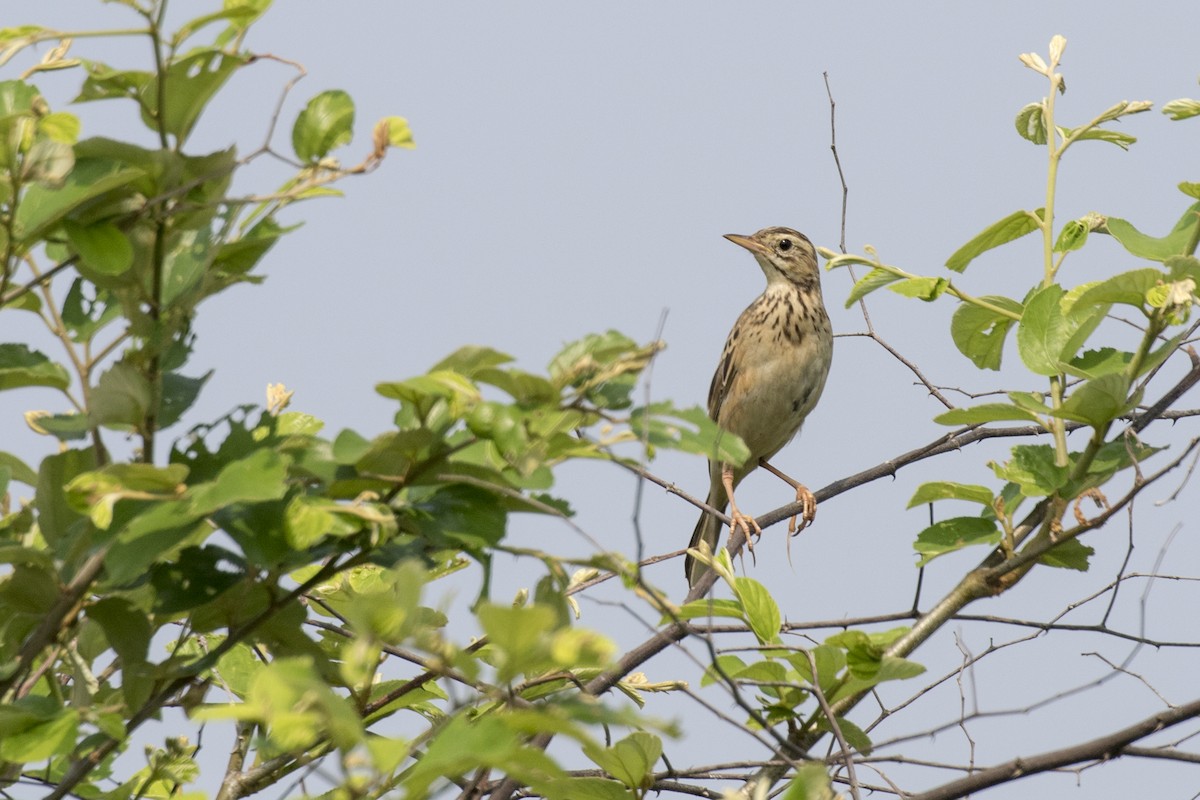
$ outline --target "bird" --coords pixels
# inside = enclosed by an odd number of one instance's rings
[[[823,303],[816,250],[808,237],[788,227],[768,227],[748,236],[727,233],[724,238],[750,251],[766,277],[766,290],[739,315],[728,336],[710,386],[707,405],[708,414],[721,430],[740,436],[750,452],[742,467],[710,458],[708,505],[723,512],[730,507],[731,528],[740,527],[749,540],[762,532],[754,518],[741,512],[734,499],[734,488],[759,465],[791,484],[803,506],[801,530],[812,522],[817,507],[810,490],[773,467],[768,461],[794,438],[820,398],[832,363],[833,337],[829,318]],[[721,519],[705,511],[697,522],[688,548],[697,548],[703,540],[715,554],[722,525]],[[708,569],[689,554],[684,561],[689,586],[694,586]]]

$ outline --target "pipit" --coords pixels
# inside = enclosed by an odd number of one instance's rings
[[[831,364],[832,338],[830,322],[823,304],[815,248],[806,236],[788,228],[771,226],[748,237],[730,234],[724,237],[752,252],[767,280],[766,290],[741,313],[729,334],[709,390],[708,413],[721,429],[740,436],[751,454],[741,467],[713,460],[709,461],[710,487],[706,502],[723,512],[728,504],[733,525],[743,530],[748,538],[762,534],[755,519],[741,512],[734,501],[734,488],[753,470],[760,465],[789,483],[804,506],[802,529],[812,522],[817,507],[810,490],[766,463],[795,436],[821,396]],[[695,548],[704,540],[715,553],[722,525],[719,518],[702,512],[688,547]],[[689,556],[684,563],[689,585],[695,585],[707,568]]]

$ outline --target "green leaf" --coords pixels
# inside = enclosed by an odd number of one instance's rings
[[[1183,255],[1200,219],[1200,202],[1189,207],[1167,236],[1159,238],[1152,237],[1140,232],[1130,223],[1124,219],[1113,217],[1107,217],[1106,229],[1128,252],[1137,257],[1161,262],[1174,255]]]
[[[994,496],[991,490],[981,485],[971,485],[945,481],[936,481],[922,484],[913,495],[906,507],[910,509],[917,506],[941,500],[949,499],[962,500],[981,504],[986,508],[992,507]]]
[[[1105,141],[1116,145],[1126,150],[1138,140],[1134,136],[1110,129],[1096,128],[1085,130],[1076,135],[1078,129],[1060,128],[1058,129],[1059,135],[1065,139],[1071,136],[1075,136],[1074,141],[1091,140]]]
[[[1021,210],[1013,213],[989,226],[957,250],[946,262],[946,267],[955,272],[963,272],[972,260],[986,251],[1015,240],[1038,229],[1044,214],[1044,209],[1040,208],[1032,212]]]
[[[888,270],[876,267],[870,271],[856,282],[852,288],[845,303],[845,307],[848,308],[863,297],[884,286],[902,279],[902,277]]]
[[[499,678],[505,682],[527,670],[535,671],[545,666],[548,658],[546,647],[550,634],[559,626],[558,618],[553,609],[544,605],[521,607],[503,606],[486,603],[480,606],[477,613],[480,624],[501,662],[498,666]]]
[[[188,492],[192,515],[201,516],[236,503],[259,502],[281,499],[286,493],[288,459],[279,453],[269,449],[260,449],[241,459],[230,462],[223,467],[215,480],[194,486]]]
[[[148,381],[133,365],[119,361],[101,376],[92,394],[92,402],[89,416],[94,425],[138,428],[144,422],[152,400],[152,392]]]
[[[990,465],[998,478],[1011,482],[1019,486],[1023,495],[1030,497],[1046,496],[1065,485],[1069,475],[1068,467],[1059,467],[1055,462],[1055,451],[1051,445],[1017,445],[1012,448],[1013,457],[1002,465],[992,461]]]
[[[1053,248],[1055,252],[1067,252],[1081,249],[1086,243],[1091,227],[1086,219],[1068,221],[1061,230]]]
[[[1132,359],[1132,353],[1125,351],[1119,351],[1113,348],[1102,348],[1098,350],[1089,350],[1074,358],[1066,368],[1066,372],[1074,377],[1091,378],[1124,371]]]
[[[833,790],[831,779],[824,765],[819,763],[804,763],[796,769],[793,777],[779,800],[833,800],[836,796]]]
[[[30,350],[25,344],[0,344],[0,390],[24,387],[39,386],[64,390],[70,385],[70,378],[65,368],[53,362],[41,352]]]
[[[480,487],[462,484],[441,487],[413,504],[413,509],[421,514],[413,522],[423,535],[433,541],[449,540],[458,546],[477,552],[495,545],[502,540],[506,531],[507,511],[497,495]]]
[[[952,409],[942,413],[934,418],[935,423],[947,425],[974,425],[997,421],[1019,421],[1040,422],[1038,414],[1014,404],[996,402],[981,404],[973,407]]]
[[[56,755],[66,755],[74,748],[79,722],[78,711],[70,708],[60,708],[54,700],[43,696],[26,696],[10,704],[0,705],[0,760],[20,764],[42,761]]]
[[[781,614],[777,604],[763,585],[759,582],[751,578],[740,576],[735,578],[733,587],[736,595],[742,606],[746,620],[760,643],[766,644],[778,641],[781,623]]]
[[[1081,294],[1072,306],[1072,310],[1084,308],[1091,305],[1117,303],[1133,306],[1140,309],[1144,307],[1146,294],[1164,278],[1161,270],[1148,267],[1121,273],[1093,285]]]
[[[193,609],[209,603],[246,578],[246,564],[239,556],[216,545],[206,545],[202,547],[187,547],[180,551],[177,558],[148,566],[149,583],[154,587],[154,612],[164,614],[175,614]],[[143,557],[142,561],[154,561]],[[147,571],[144,564],[141,571]]]
[[[717,598],[718,599],[701,599],[690,602],[680,607],[676,612],[678,617],[683,620],[694,619],[703,619],[714,617],[744,619],[745,615],[741,602],[733,600]],[[659,623],[664,624],[671,622],[672,618],[665,615]]]
[[[711,419],[704,410],[697,407],[686,409],[676,409],[668,400],[637,408],[631,412],[629,422],[633,435],[640,441],[644,441],[653,448],[665,448],[704,456],[712,460],[717,460],[739,466],[744,464],[749,455],[749,450],[741,439],[735,435],[721,430]]]
[[[23,160],[21,179],[23,183],[35,183],[50,189],[60,188],[75,164],[74,152],[70,144],[48,139],[42,139],[34,143]]]
[[[1094,549],[1081,543],[1077,538],[1072,538],[1059,544],[1042,555],[1038,562],[1050,567],[1070,569],[1085,572],[1090,568],[1090,557],[1095,553]]]
[[[292,136],[293,147],[299,160],[308,163],[314,163],[325,157],[330,151],[349,142],[352,138],[355,111],[352,99],[346,92],[339,90],[329,90],[316,95],[299,114],[293,127]]]
[[[1029,103],[1021,109],[1015,119],[1015,126],[1018,133],[1025,139],[1037,145],[1045,145],[1048,140],[1048,128],[1046,121],[1045,108],[1042,102]]]
[[[87,617],[96,622],[103,628],[106,638],[121,659],[124,668],[146,660],[153,631],[147,615],[124,598],[110,596],[89,605],[86,610]]]
[[[584,753],[603,770],[630,789],[647,789],[652,783],[652,770],[662,753],[662,743],[658,737],[642,731],[636,731],[607,749],[593,745],[585,746]]]
[[[917,566],[924,566],[937,557],[974,545],[994,545],[999,541],[1000,533],[993,520],[977,517],[955,517],[938,522],[924,529],[918,536],[913,547],[921,556]]]
[[[995,370],[1000,368],[1005,339],[1010,328],[1015,324],[1015,320],[991,310],[964,302],[954,313],[951,324],[951,333],[955,344],[961,353],[969,358],[977,367]],[[986,296],[981,299],[992,305],[1020,315],[1023,310],[1020,304],[1006,297],[998,296]]]
[[[133,264],[133,249],[125,235],[116,225],[106,221],[97,222],[86,226],[71,220],[64,220],[64,227],[69,243],[86,265],[97,272],[107,275],[119,275],[127,271]]]
[[[928,302],[935,300],[943,294],[950,283],[947,278],[927,277],[917,277],[903,280],[888,286],[889,290],[906,297],[916,298]]]
[[[63,322],[75,342],[83,342],[89,340],[96,332],[115,319],[121,317],[121,307],[111,293],[98,287],[82,278],[75,278],[63,303],[62,314]]]
[[[1026,303],[1017,330],[1018,351],[1025,365],[1036,374],[1049,376],[1060,374],[1060,363],[1066,344],[1074,330],[1070,322],[1062,312],[1061,303],[1064,293],[1063,287],[1053,284],[1036,292]]]
[[[381,120],[381,124],[386,124],[388,133],[388,144],[392,147],[398,147],[412,150],[416,146],[407,119],[399,116],[390,116]]]
[[[244,275],[250,272],[283,235],[300,227],[296,225],[286,227],[280,226],[273,218],[267,217],[258,222],[239,238],[222,243],[212,263],[213,269],[232,275]]]
[[[166,76],[165,109],[158,109],[158,76],[154,75],[140,88],[139,97],[142,107],[142,121],[154,132],[161,128],[181,142],[187,139],[200,116],[211,99],[237,69],[249,62],[251,56],[206,48],[192,51],[167,65]],[[149,110],[158,110],[153,115]]]
[[[198,378],[191,378],[175,372],[169,372],[162,375],[161,402],[157,422],[159,429],[165,429],[178,422],[183,413],[193,405],[200,391],[214,372],[211,370]]]
[[[56,549],[65,547],[77,531],[75,524],[83,517],[71,507],[65,496],[64,486],[78,475],[95,467],[95,455],[90,449],[69,449],[44,458],[39,467],[37,489],[34,502],[42,535]]]
[[[1194,256],[1184,256],[1171,256],[1165,260],[1164,265],[1168,268],[1171,279],[1176,280],[1191,278],[1200,286],[1200,260]]]
[[[430,368],[429,372],[434,373],[444,371],[456,372],[470,379],[474,378],[478,372],[489,370],[514,361],[513,357],[489,347],[475,346],[465,346],[455,351]]]
[[[74,412],[37,417],[35,424],[38,430],[54,437],[63,442],[86,439],[91,431],[91,423],[87,415]]]
[[[37,487],[37,473],[16,456],[0,450],[0,467],[8,470],[10,479],[18,481],[32,487]]]
[[[558,797],[574,800],[630,800],[633,796],[620,782],[598,777],[572,777],[553,779],[545,782],[545,789],[541,790],[544,796],[549,798]]]
[[[1194,117],[1200,114],[1200,101],[1186,98],[1182,98],[1167,102],[1161,109],[1162,113],[1177,121]]]
[[[15,215],[15,238],[25,249],[31,246],[68,214],[84,204],[110,191],[128,185],[143,176],[142,170],[127,167],[120,163],[106,159],[80,157],[61,188],[52,189],[39,185],[30,186],[24,195]]]
[[[872,748],[872,744],[866,733],[855,724],[844,718],[838,717],[838,728],[849,746],[855,750],[865,755],[870,755]],[[832,732],[832,728],[827,718],[821,717],[817,725],[818,729]]]
[[[1130,387],[1128,377],[1122,373],[1111,373],[1087,381],[1072,391],[1055,415],[1059,417],[1084,423],[1096,427],[1107,424],[1127,411],[1136,401],[1131,402],[1128,396]]]

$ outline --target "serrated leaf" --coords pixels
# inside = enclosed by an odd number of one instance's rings
[[[1117,350],[1113,348],[1101,348],[1097,350],[1089,350],[1074,358],[1066,368],[1066,372],[1074,377],[1093,378],[1104,375],[1123,371],[1132,359],[1132,353]]]
[[[1012,459],[1002,464],[993,461],[990,465],[998,478],[1014,483],[1019,487],[1023,495],[1030,497],[1039,497],[1048,495],[1065,485],[1069,476],[1069,469],[1056,465],[1054,448],[1049,445],[1017,445],[1012,448]]]
[[[935,481],[925,483],[919,486],[907,505],[909,509],[921,505],[941,500],[952,499],[978,503],[988,508],[992,506],[994,496],[991,490],[984,486],[964,484],[946,481]]]
[[[1042,555],[1038,562],[1050,567],[1070,569],[1085,572],[1090,568],[1090,557],[1095,553],[1094,549],[1081,543],[1078,539],[1072,538],[1059,544]]]

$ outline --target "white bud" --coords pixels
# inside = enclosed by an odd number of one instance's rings
[[[1061,60],[1067,41],[1062,35],[1055,35],[1051,40],[1049,46],[1049,52],[1051,63],[1057,66]]]
[[[1048,71],[1047,65],[1039,55],[1035,53],[1023,53],[1019,55],[1019,60],[1027,67],[1041,74],[1046,75]]]

